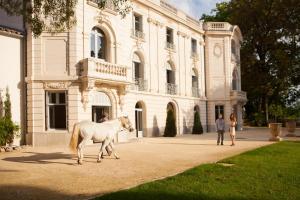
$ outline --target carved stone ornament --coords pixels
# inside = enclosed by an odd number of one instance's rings
[[[83,91],[81,96],[81,100],[83,105],[84,111],[86,111],[87,106],[89,102],[89,92],[87,91]]]
[[[216,57],[220,57],[222,54],[222,48],[220,44],[216,43],[214,46],[214,48],[213,52]]]
[[[147,22],[150,23],[151,23],[161,28],[165,25],[164,24],[160,22],[159,21],[152,18],[148,17]]]
[[[68,89],[71,84],[71,82],[44,82],[44,89],[60,89],[64,90]]]

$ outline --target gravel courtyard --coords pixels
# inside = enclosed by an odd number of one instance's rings
[[[216,146],[216,133],[209,133],[202,135],[186,135],[173,138],[145,138],[136,140],[129,143],[117,144],[117,151],[122,159],[118,160],[111,157],[106,156],[102,163],[96,162],[99,145],[94,145],[88,146],[85,150],[85,159],[83,165],[76,165],[76,156],[71,153],[67,147],[50,147],[36,148],[28,147],[18,152],[4,153],[0,153],[0,199],[88,199],[106,193],[132,187],[136,185],[176,174],[203,163],[215,162],[223,158],[238,154],[245,151],[272,143],[268,141],[269,135],[269,130],[265,128],[257,129],[249,128],[241,133],[237,133],[237,143],[235,147],[230,147],[229,136],[226,132],[225,142],[225,146]]]

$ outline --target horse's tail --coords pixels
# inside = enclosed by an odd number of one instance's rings
[[[72,135],[70,140],[69,147],[71,150],[72,151],[75,153],[77,149],[79,138],[80,124],[78,123],[77,122],[74,126]]]

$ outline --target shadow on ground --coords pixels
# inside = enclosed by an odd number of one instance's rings
[[[22,153],[22,156],[12,157],[7,157],[1,160],[13,162],[27,163],[46,164],[52,164],[54,163],[59,164],[74,165],[74,163],[65,162],[61,161],[56,161],[58,160],[62,160],[69,159],[71,160],[75,157],[70,154],[66,154],[61,152],[49,153],[45,153],[30,152],[26,152]],[[30,155],[28,157],[28,154],[32,154]]]
[[[76,197],[66,194],[51,190],[43,188],[19,185],[1,185],[0,190],[0,199],[7,200],[20,199],[24,200],[31,199],[51,199],[55,200],[76,199],[86,199],[87,197],[83,195],[81,197],[80,195]]]
[[[197,192],[198,193],[180,192],[172,193],[155,191],[147,192],[127,191],[120,191],[120,192],[109,194],[96,198],[94,199],[97,200],[149,200],[200,200],[246,200],[246,198],[241,197],[232,195],[230,196],[224,196],[220,197],[212,195],[209,195]]]

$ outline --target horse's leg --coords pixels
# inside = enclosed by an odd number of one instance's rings
[[[104,158],[103,153],[102,151],[101,158],[102,160]],[[101,149],[104,143],[103,141],[101,144],[100,150]],[[98,158],[98,160],[99,160],[99,159]]]
[[[109,140],[105,139],[104,142],[103,142],[98,155],[98,159],[97,162],[101,162],[101,158],[102,158],[103,151],[108,144],[109,144]]]
[[[116,159],[120,159],[120,158],[116,153],[115,148],[115,146],[112,140],[110,143],[110,144],[112,151]]]
[[[83,156],[84,158],[83,153],[83,149],[85,146],[85,142],[86,144],[87,139],[83,139],[79,145],[78,146],[78,164],[83,164]]]

